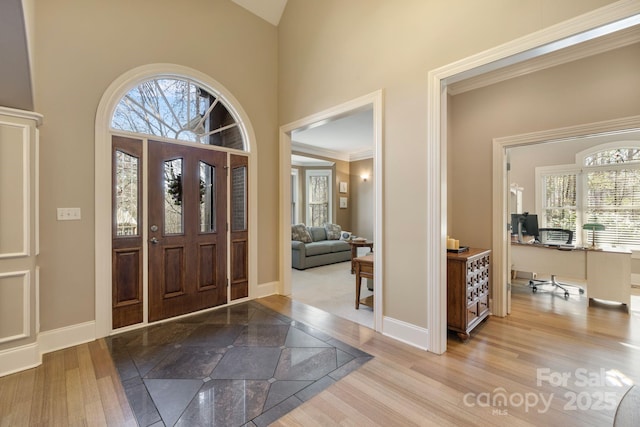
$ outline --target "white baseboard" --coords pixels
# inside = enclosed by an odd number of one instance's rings
[[[0,377],[21,371],[39,366],[42,362],[42,355],[54,351],[66,348],[95,340],[96,335],[95,330],[95,321],[87,322],[40,333],[36,342],[22,346],[0,351]]]
[[[389,317],[383,317],[383,327],[382,334],[423,350],[428,350],[429,337],[429,333],[428,329],[419,327],[415,325]]]
[[[257,285],[255,294],[255,298],[260,298],[265,297],[271,295],[278,294],[279,281],[273,281],[275,282],[270,282]]]
[[[89,321],[83,323],[57,329],[40,333],[38,339],[41,354],[47,353],[69,347],[95,340],[96,336],[95,329],[95,321]]]
[[[38,348],[38,343],[34,343],[1,351],[0,352],[0,377],[38,366],[42,363],[42,358]]]

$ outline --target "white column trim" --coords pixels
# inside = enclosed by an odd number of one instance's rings
[[[31,194],[31,183],[30,148],[31,128],[28,124],[12,122],[0,120],[0,126],[14,128],[21,133],[21,139],[19,144],[21,144],[22,182],[21,197],[22,195],[22,224],[21,245],[23,246],[14,252],[4,252],[0,253],[0,259],[9,258],[26,257],[31,256]],[[14,112],[11,117],[30,118],[27,116],[19,116]],[[0,114],[10,115],[3,110],[0,110]]]
[[[15,271],[3,273],[0,274],[0,279],[15,277],[22,277],[22,333],[4,337],[0,337],[0,343],[5,343],[22,339],[27,338],[31,336],[30,328],[31,310],[31,274],[30,270],[24,270],[22,271]]]

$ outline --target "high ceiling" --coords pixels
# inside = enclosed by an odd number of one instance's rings
[[[287,0],[231,0],[235,3],[246,9],[270,23],[278,27],[281,16],[287,4]]]
[[[0,0],[0,105],[12,108],[26,110],[33,110],[33,103],[27,38],[22,4],[22,0]]]
[[[26,110],[34,110],[31,77],[31,67],[29,57],[29,49],[26,23],[23,7],[32,4],[21,0],[0,0],[0,105],[12,108]],[[288,0],[231,0],[235,3],[277,27]]]

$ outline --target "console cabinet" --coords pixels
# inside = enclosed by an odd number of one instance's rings
[[[447,323],[448,329],[455,331],[462,340],[467,340],[470,336],[470,332],[480,323],[489,316],[490,262],[491,251],[487,249],[469,248],[467,252],[457,253],[447,253]]]

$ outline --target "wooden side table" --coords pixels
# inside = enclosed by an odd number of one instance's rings
[[[355,274],[355,266],[354,259],[357,258],[357,249],[360,247],[369,247],[373,252],[373,241],[368,240],[360,241],[349,240],[348,242],[351,246],[351,274]]]
[[[356,283],[356,291],[355,308],[359,310],[359,305],[361,304],[373,307],[373,298],[360,301],[361,281],[362,278],[369,278],[373,279],[374,275],[374,258],[372,254],[371,254],[360,257],[357,257],[353,259],[355,265]]]

